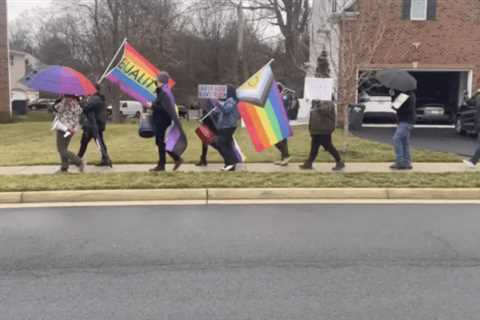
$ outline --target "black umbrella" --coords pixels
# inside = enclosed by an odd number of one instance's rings
[[[375,77],[382,85],[386,87],[404,92],[408,91],[417,90],[417,81],[411,74],[406,71],[402,70],[397,70],[393,69],[391,70],[386,70],[380,71],[376,73]]]

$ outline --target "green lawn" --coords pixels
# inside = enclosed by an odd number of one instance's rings
[[[158,174],[144,173],[102,174],[73,174],[34,176],[4,176],[0,185],[0,192],[29,191],[81,190],[151,189],[172,188],[294,188],[340,188],[344,187],[357,188],[383,187],[406,188],[480,188],[480,173],[436,174],[408,173],[389,173],[381,174],[373,173],[351,174],[314,174],[292,173],[184,173],[162,173]]]
[[[38,122],[22,122],[0,125],[0,166],[27,165],[41,165],[58,164],[59,160],[55,145],[55,138],[48,121]],[[110,154],[114,163],[120,164],[153,163],[157,162],[157,154],[153,139],[142,139],[137,135],[137,123],[133,120],[125,124],[108,125],[106,139]],[[388,145],[372,142],[354,137],[348,137],[349,150],[344,156],[347,162],[389,162],[394,160],[392,147]],[[276,160],[279,156],[278,152],[274,147],[262,153],[256,153],[245,129],[240,129],[237,133],[236,137],[249,162],[270,162]],[[294,136],[289,142],[291,153],[295,162],[304,161],[309,151],[310,138],[306,127],[295,127]],[[185,122],[185,127],[189,140],[189,147],[184,157],[187,162],[194,162],[198,160],[200,154],[201,144],[194,131],[197,126],[195,122]],[[414,162],[458,162],[458,157],[450,154],[418,150],[413,151]],[[100,160],[96,149],[92,143],[87,156],[87,162],[92,163]],[[340,150],[343,145],[343,132],[339,129],[334,136],[335,143]],[[208,161],[217,162],[221,160],[217,152],[211,151]],[[80,135],[74,137],[71,150],[78,151]],[[318,162],[333,161],[325,152],[321,152]]]

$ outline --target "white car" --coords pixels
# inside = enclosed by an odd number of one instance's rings
[[[365,105],[364,118],[395,118],[396,114],[392,107],[392,98],[389,96],[368,96],[368,98],[362,97],[365,102],[360,102]]]
[[[131,100],[127,100],[125,101],[120,101],[120,114],[124,117],[131,118],[135,117],[136,118],[140,118],[140,116],[143,111],[143,106],[140,102]]]

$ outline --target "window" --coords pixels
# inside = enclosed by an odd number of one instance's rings
[[[436,20],[437,8],[437,0],[402,0],[403,4],[402,9],[402,19],[406,20],[417,21]]]
[[[410,20],[427,20],[427,1],[429,0],[413,0],[411,1],[410,16]]]

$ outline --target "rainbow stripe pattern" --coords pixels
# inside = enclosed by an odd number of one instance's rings
[[[240,101],[238,107],[240,114],[247,128],[248,132],[257,152],[260,152],[293,135],[293,134],[285,108],[281,94],[276,83],[273,79],[273,72],[272,75],[272,81],[266,81],[257,76],[262,73],[258,73],[245,84],[250,83],[250,91],[258,84],[257,98],[264,97],[262,105],[253,104],[250,99],[241,99],[246,95],[241,86],[237,91]],[[267,89],[266,93],[259,92]],[[268,76],[268,72],[262,72]],[[258,79],[253,79],[255,76]]]
[[[119,86],[121,90],[136,100],[145,105],[153,102],[156,98],[156,88],[157,90],[156,79],[160,72],[160,70],[152,64],[145,58],[132,46],[127,42],[125,42],[123,56],[118,65],[111,70],[106,77],[109,80]],[[171,80],[169,87],[173,87],[175,81]]]

